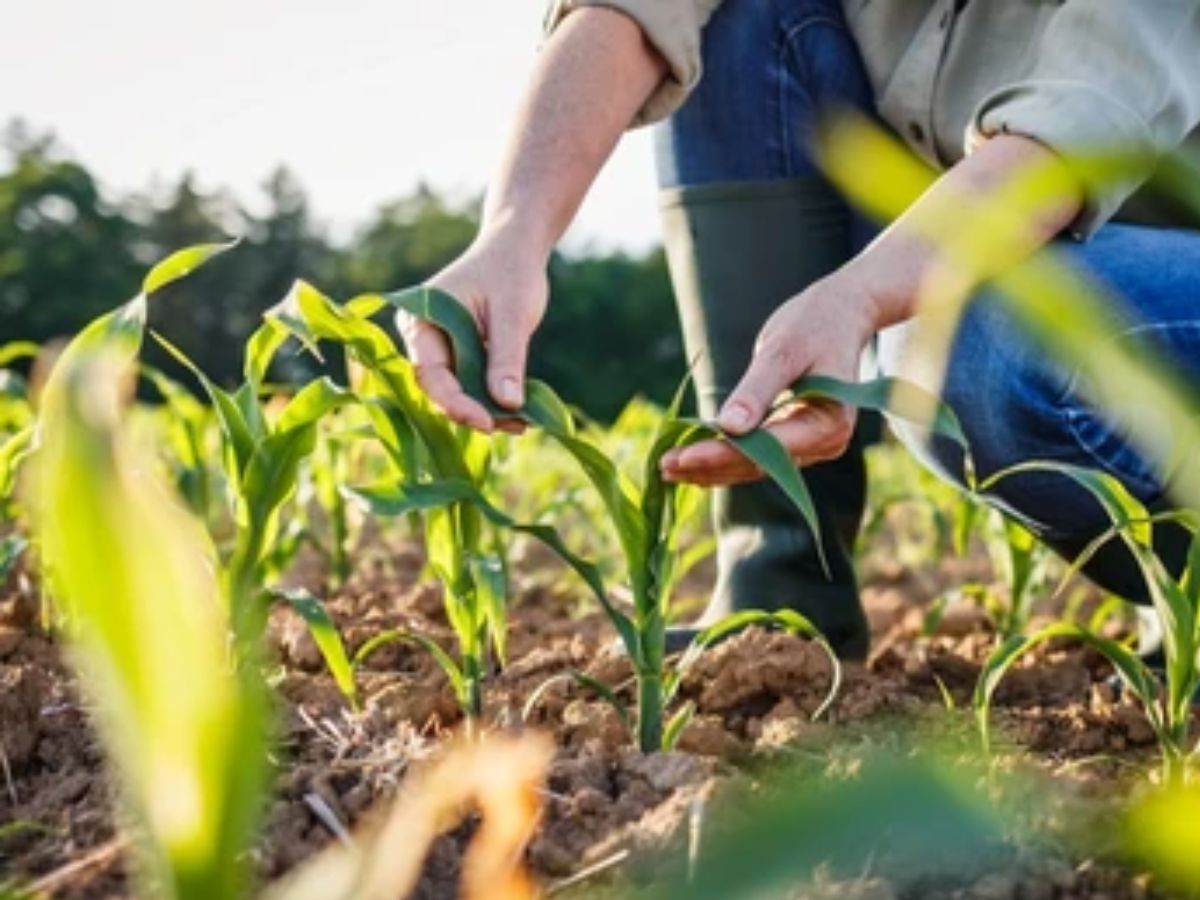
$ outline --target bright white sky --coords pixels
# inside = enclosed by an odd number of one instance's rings
[[[284,162],[300,176],[319,215],[342,237],[366,219],[376,205],[412,188],[420,178],[463,197],[483,187],[497,157],[505,127],[538,41],[544,0],[104,0],[96,3],[74,0],[5,1],[5,50],[0,56],[0,123],[20,114],[38,129],[53,129],[70,152],[84,162],[113,194],[140,189],[193,169],[205,187],[228,186],[253,207],[259,184],[277,163]],[[658,239],[651,156],[647,134],[629,136],[596,186],[568,239],[571,250],[588,245],[641,249]]]

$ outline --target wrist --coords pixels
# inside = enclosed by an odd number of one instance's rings
[[[917,313],[919,301],[931,295],[967,295],[973,290],[974,281],[966,270],[955,265],[942,254],[935,254],[926,242],[893,231],[887,233],[841,269],[837,275],[851,286],[847,292],[861,296],[874,329],[878,330],[909,319]]]
[[[516,254],[516,258],[543,267],[547,264],[559,237],[554,228],[540,217],[508,208],[485,211],[475,243],[499,249],[509,253]]]
[[[868,271],[854,260],[826,277],[823,284],[828,289],[828,295],[853,322],[855,331],[861,333],[863,340],[868,340],[880,329],[891,323],[892,303]]]

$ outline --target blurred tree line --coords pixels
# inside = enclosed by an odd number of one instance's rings
[[[368,290],[390,290],[422,282],[454,257],[472,240],[478,220],[478,203],[453,204],[425,187],[386,203],[348,242],[332,242],[312,211],[302,186],[286,168],[279,168],[263,183],[265,213],[253,214],[226,192],[202,192],[188,173],[166,188],[114,202],[104,197],[90,172],[62,152],[51,135],[36,133],[18,120],[5,126],[0,169],[0,343],[20,338],[43,342],[72,334],[89,320],[134,294],[146,266],[180,246],[241,236],[243,244],[151,306],[151,324],[187,352],[212,377],[231,386],[239,381],[243,345],[263,311],[282,298],[295,278],[305,278],[340,300]],[[610,420],[635,393],[666,400],[685,367],[663,254],[657,250],[641,257],[617,253],[580,257],[556,255],[550,267],[552,302],[531,354],[531,375],[545,379],[594,418]],[[281,377],[308,375],[316,364],[297,354]],[[154,346],[150,360],[183,377]]]

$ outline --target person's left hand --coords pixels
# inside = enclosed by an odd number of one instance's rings
[[[749,368],[720,411],[717,424],[728,434],[741,435],[759,426],[770,411],[777,397],[802,375],[820,374],[846,381],[857,381],[861,352],[878,327],[873,297],[857,279],[844,269],[816,283],[778,309],[761,329]],[[853,433],[855,417],[853,410],[832,402],[805,402],[788,406],[772,415],[766,427],[779,439],[799,466],[836,458],[844,452]],[[708,440],[665,453],[660,465],[665,480],[703,485],[735,484],[761,479],[764,473],[726,441]]]

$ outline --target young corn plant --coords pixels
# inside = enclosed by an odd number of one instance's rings
[[[493,505],[482,492],[491,461],[490,441],[484,436],[456,425],[433,408],[418,386],[413,370],[386,332],[370,319],[389,303],[384,297],[366,296],[340,306],[307,284],[298,283],[284,303],[267,313],[268,326],[283,328],[317,353],[319,341],[340,345],[359,374],[354,394],[370,418],[375,435],[391,460],[395,471],[383,486],[344,490],[345,495],[377,516],[402,516],[423,512],[427,560],[443,585],[445,610],[457,642],[457,659],[427,636],[409,631],[388,631],[365,644],[350,663],[351,671],[387,642],[401,641],[417,644],[431,654],[446,674],[471,729],[484,714],[483,693],[491,653],[502,664],[505,660],[507,619],[507,578],[493,529],[514,529],[527,532],[547,544],[594,586],[600,583],[593,566],[570,554],[550,527],[519,525]]]
[[[636,696],[635,716],[627,716],[643,753],[671,747],[692,714],[687,706],[668,717],[686,671],[707,648],[731,632],[755,624],[765,624],[802,634],[820,643],[830,655],[834,672],[830,694],[820,713],[836,693],[841,675],[835,654],[813,624],[796,612],[742,611],[704,630],[674,664],[666,659],[666,632],[670,595],[677,558],[677,528],[688,493],[661,478],[658,461],[671,449],[716,436],[727,440],[775,481],[802,513],[819,538],[819,525],[811,496],[797,468],[782,445],[765,429],[737,437],[726,436],[709,424],[680,416],[682,388],[662,419],[645,465],[641,487],[633,485],[606,454],[578,435],[568,410],[547,385],[531,381],[527,386],[527,404],[518,414],[524,421],[545,431],[574,458],[598,493],[614,527],[625,561],[627,584],[633,599],[631,615],[614,605],[601,586],[596,595],[615,628],[633,666]],[[862,408],[881,409],[916,420],[965,447],[965,440],[953,412],[916,387],[886,379],[866,384],[848,384],[813,375],[796,384],[789,402],[838,402]],[[483,382],[486,365],[482,343],[470,314],[450,296],[431,288],[420,288],[387,297],[395,307],[435,324],[446,333],[452,345],[458,377],[467,393],[499,415],[512,415],[494,406]]]
[[[352,482],[353,457],[363,436],[360,430],[342,428],[338,430],[324,429],[319,433],[317,448],[310,465],[314,499],[321,511],[324,539],[317,543],[328,559],[331,585],[336,587],[344,584],[351,574],[351,554],[354,538],[351,511],[341,487]]]
[[[262,585],[268,563],[280,564],[271,555],[281,537],[288,537],[281,525],[281,510],[296,493],[302,464],[312,455],[317,443],[318,424],[327,414],[354,401],[352,395],[327,378],[313,379],[280,404],[276,413],[264,399],[264,382],[270,363],[288,336],[287,329],[269,319],[251,336],[246,345],[243,370],[244,383],[232,393],[214,383],[195,364],[161,335],[154,338],[179,362],[194,375],[209,398],[221,430],[223,447],[222,461],[235,529],[232,545],[222,555],[223,575],[237,633],[245,641],[255,641],[263,625],[264,610]]]
[[[141,376],[152,385],[163,401],[164,414],[161,418],[169,451],[168,463],[176,489],[195,513],[206,522],[211,514],[216,491],[209,463],[209,438],[212,419],[210,408],[200,402],[185,388],[154,367],[142,363]]]
[[[1110,518],[1113,527],[1098,536],[1072,564],[1067,577],[1082,568],[1109,540],[1120,539],[1138,565],[1164,633],[1165,672],[1161,678],[1128,646],[1073,623],[1056,623],[1029,635],[1013,635],[1000,644],[985,663],[976,687],[974,700],[980,734],[986,748],[989,743],[989,719],[993,694],[1005,674],[1018,659],[1040,644],[1053,639],[1074,639],[1090,645],[1109,660],[1127,689],[1140,703],[1162,751],[1164,781],[1169,784],[1183,783],[1196,759],[1189,735],[1193,698],[1200,687],[1200,520],[1192,510],[1153,515],[1116,478],[1099,471],[1053,462],[1030,462],[996,473],[980,485],[983,491],[1004,478],[1023,473],[1048,472],[1068,477],[1092,494]],[[1186,568],[1179,578],[1172,577],[1156,554],[1153,545],[1154,526],[1168,521],[1191,530],[1192,536]]]
[[[998,591],[994,585],[980,582],[972,582],[938,598],[925,618],[925,630],[928,635],[935,630],[950,604],[959,600],[973,601],[985,611],[997,634],[1002,641],[1027,630],[1039,588],[1044,585],[1052,553],[1026,527],[993,509],[980,530],[993,566],[1004,582],[1004,587]]]

